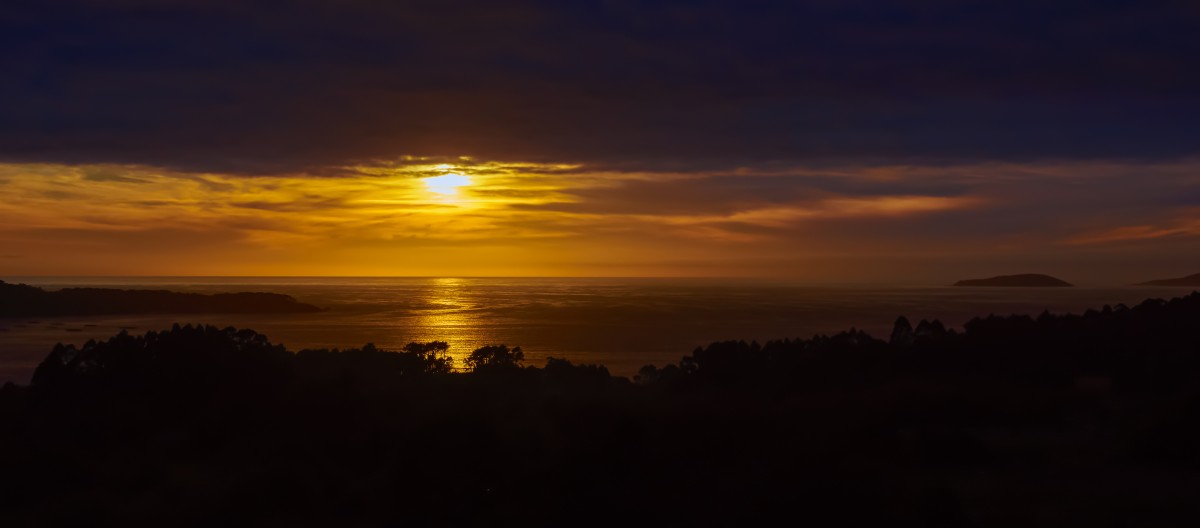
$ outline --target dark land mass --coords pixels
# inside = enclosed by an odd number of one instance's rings
[[[322,311],[319,307],[299,302],[287,295],[273,293],[251,292],[211,294],[184,293],[161,290],[132,290],[89,288],[73,288],[51,291],[23,284],[11,284],[0,281],[0,317],[68,316],[126,314],[185,314],[208,313],[302,313]]]
[[[1153,286],[1172,286],[1195,287],[1200,287],[1200,273],[1189,275],[1189,276],[1178,278],[1154,280],[1138,284],[1138,285]]]
[[[898,319],[888,341],[855,330],[798,340],[714,342],[667,366],[645,366],[633,380],[612,377],[604,367],[551,358],[542,368],[525,366],[521,349],[490,345],[472,352],[464,365],[453,365],[444,342],[413,343],[400,350],[361,349],[289,351],[253,331],[189,326],[52,349],[28,386],[6,385],[0,393],[0,518],[4,526],[116,525],[427,526],[492,525],[578,525],[757,526],[779,522],[823,526],[1194,526],[1200,507],[1200,293],[1090,311],[1079,315],[989,316],[969,320],[961,333],[936,321]]]
[[[955,283],[954,286],[989,287],[1069,287],[1073,285],[1057,278],[1042,274],[1020,274],[1016,275],[999,276],[983,279],[978,279],[962,280]]]

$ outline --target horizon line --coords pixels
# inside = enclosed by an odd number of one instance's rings
[[[703,276],[677,275],[613,276],[591,275],[516,275],[510,276],[498,275],[291,275],[15,275],[0,275],[0,282],[15,279],[226,279],[447,279],[554,279],[562,280],[579,279],[614,280],[719,280],[761,282],[777,282],[784,281],[814,286],[869,285],[939,286],[955,287],[954,282],[936,282],[916,279],[912,280],[846,280],[824,281],[782,276],[771,277],[739,276]],[[1076,287],[1131,287],[1136,286],[1169,287],[1173,286],[1113,281],[1115,282],[1095,282],[1071,283]]]

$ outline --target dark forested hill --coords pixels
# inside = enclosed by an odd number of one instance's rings
[[[935,321],[898,320],[887,341],[854,329],[831,336],[766,342],[722,341],[695,350],[675,364],[644,367],[634,380],[612,377],[604,367],[551,359],[541,368],[525,366],[521,348],[489,345],[470,353],[457,372],[445,342],[412,343],[402,349],[286,350],[253,331],[188,326],[53,349],[26,388],[7,384],[0,395],[0,522],[6,526],[105,525],[533,525],[766,525],[773,522],[827,526],[1191,526],[1200,510],[1200,294],[1071,314],[980,316],[957,331]]]

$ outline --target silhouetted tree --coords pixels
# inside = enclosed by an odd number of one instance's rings
[[[640,385],[648,385],[656,383],[659,379],[659,370],[654,364],[647,364],[640,368],[638,372],[633,378],[634,382]]]
[[[465,361],[468,368],[474,371],[485,369],[522,367],[524,356],[522,349],[518,346],[511,349],[504,344],[483,346],[473,351]]]
[[[548,383],[560,387],[564,387],[574,390],[585,388],[600,388],[608,385],[611,380],[610,374],[607,368],[601,365],[589,364],[574,365],[568,360],[559,358],[549,357],[542,371]]]
[[[893,328],[889,341],[892,346],[908,346],[914,343],[915,337],[914,329],[906,317],[900,315],[895,322]]]
[[[403,348],[404,351],[416,355],[426,362],[426,372],[433,374],[441,374],[448,373],[453,371],[453,358],[447,355],[449,344],[444,341],[430,341],[432,342],[421,343],[413,342],[406,344]]]

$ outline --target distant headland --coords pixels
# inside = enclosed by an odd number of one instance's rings
[[[162,290],[133,290],[90,288],[73,288],[51,291],[23,284],[11,284],[0,280],[0,316],[19,317],[80,315],[232,313],[305,313],[322,311],[319,307],[299,302],[290,296],[274,293],[252,292],[208,294],[174,292]]]
[[[982,287],[1069,287],[1074,285],[1057,278],[1042,274],[1019,274],[990,277],[992,278],[960,280],[953,285],[955,286]]]
[[[1153,280],[1137,284],[1143,286],[1187,286],[1189,287],[1200,286],[1200,273],[1197,273],[1184,277],[1168,279]]]

